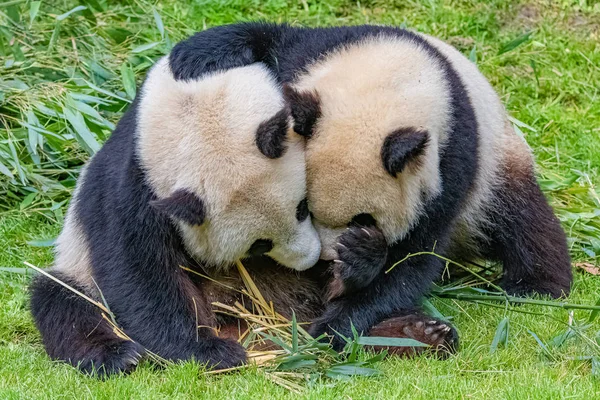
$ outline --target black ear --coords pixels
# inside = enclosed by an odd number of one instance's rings
[[[307,91],[301,92],[297,91],[286,83],[283,87],[283,91],[284,97],[290,108],[292,117],[294,120],[294,129],[296,133],[307,138],[311,136],[316,122],[321,115],[320,99],[318,93],[314,91]]]
[[[388,135],[385,140],[383,145],[381,154],[384,167],[391,176],[396,177],[398,173],[402,172],[408,162],[416,159],[423,154],[428,143],[429,139],[429,135],[427,131],[421,129],[408,127],[410,128],[401,128]]]
[[[281,157],[284,153],[286,149],[285,142],[288,129],[289,112],[288,109],[284,108],[268,120],[261,123],[257,129],[256,138],[256,142],[257,146],[262,153],[269,158],[273,159]]]
[[[203,202],[196,194],[184,189],[179,189],[165,199],[155,200],[151,201],[150,204],[153,208],[159,212],[181,220],[192,225],[201,225],[205,218],[205,211]]]

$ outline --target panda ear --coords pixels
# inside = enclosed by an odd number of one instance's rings
[[[313,133],[314,127],[316,122],[321,115],[320,97],[316,91],[306,91],[300,92],[296,90],[289,84],[285,84],[283,87],[283,91],[284,97],[290,108],[292,117],[294,120],[294,128],[295,132],[302,136],[309,138]]]
[[[286,149],[285,142],[289,125],[289,110],[285,107],[271,118],[261,123],[257,129],[256,138],[256,142],[257,146],[262,153],[269,158],[274,159],[281,157],[284,153]]]
[[[203,202],[197,195],[185,189],[179,189],[168,197],[163,199],[150,201],[150,204],[154,209],[160,213],[170,216],[183,221],[191,225],[200,225],[204,222],[205,216],[205,211]]]
[[[429,141],[429,135],[427,131],[421,129],[408,127],[410,128],[401,128],[393,132],[387,136],[384,142],[381,154],[384,167],[391,176],[396,177],[398,173],[401,173],[409,161],[416,160],[424,153]]]

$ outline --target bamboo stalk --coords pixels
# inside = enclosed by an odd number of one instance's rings
[[[461,293],[437,292],[436,291],[435,296],[443,298],[449,298],[468,301],[498,301],[514,303],[526,304],[562,308],[567,310],[572,309],[589,310],[591,311],[596,310],[600,311],[600,305],[591,305],[575,304],[553,300],[554,301],[548,301],[531,299],[499,294],[484,295]]]

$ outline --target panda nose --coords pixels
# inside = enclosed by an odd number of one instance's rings
[[[264,254],[267,253],[273,249],[273,243],[271,240],[265,239],[257,239],[252,245],[248,251],[249,255],[254,256],[259,256]]]

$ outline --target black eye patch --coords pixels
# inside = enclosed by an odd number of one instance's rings
[[[401,128],[393,132],[387,136],[384,142],[381,153],[384,168],[392,177],[396,177],[398,173],[402,173],[405,167],[409,162],[418,160],[424,153],[429,141],[429,135],[427,131],[416,128],[409,127],[407,128]]]
[[[363,213],[362,213],[353,217],[349,225],[352,226],[360,226],[365,227],[376,226],[376,221],[372,216],[371,214]]]
[[[298,204],[296,212],[296,217],[299,222],[301,222],[305,220],[309,215],[309,211],[308,206],[307,199],[305,198]]]
[[[267,239],[257,239],[252,245],[248,251],[248,254],[252,256],[260,256],[266,253],[267,253],[273,249],[273,243],[271,240]]]

